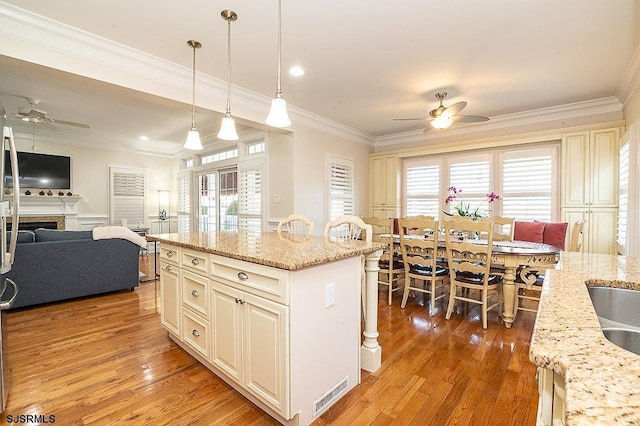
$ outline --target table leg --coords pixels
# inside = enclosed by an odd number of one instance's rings
[[[517,304],[517,289],[515,283],[515,275],[516,267],[512,265],[505,265],[505,272],[503,282],[503,291],[504,313],[503,313],[505,328],[511,328],[515,318]]]
[[[378,274],[379,270],[378,263],[379,259],[382,254],[382,249],[369,254],[365,260],[366,289],[365,324],[365,328],[363,333],[364,341],[361,347],[361,368],[370,372],[374,372],[380,368],[381,364],[381,355],[382,349],[377,340],[379,333],[377,332],[378,302]]]

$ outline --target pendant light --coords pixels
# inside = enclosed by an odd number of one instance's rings
[[[192,81],[192,122],[191,129],[188,133],[186,141],[184,145],[184,149],[195,150],[202,150],[203,146],[200,139],[199,133],[196,129],[195,122],[195,72],[196,50],[202,47],[201,43],[197,41],[193,40],[188,40],[187,43],[193,50]]]
[[[287,112],[286,100],[282,97],[281,84],[281,0],[278,0],[278,46],[277,69],[277,85],[275,97],[272,101],[270,111],[265,121],[268,125],[281,128],[292,125]]]
[[[234,120],[231,115],[230,101],[231,73],[231,29],[230,31],[232,21],[236,21],[238,17],[236,13],[230,10],[223,10],[221,13],[222,18],[227,21],[228,27],[227,35],[228,41],[227,88],[227,95],[226,112],[222,122],[220,130],[217,136],[219,139],[228,140],[238,140],[239,138],[236,131]]]

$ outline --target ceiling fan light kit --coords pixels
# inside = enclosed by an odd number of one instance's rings
[[[221,127],[217,137],[223,140],[239,140],[235,126],[235,122],[231,114],[230,100],[231,86],[231,22],[237,21],[238,17],[236,13],[230,10],[223,10],[221,13],[221,18],[227,22],[227,48],[228,53],[227,70],[227,99],[225,116],[222,120]]]
[[[202,150],[203,146],[200,138],[199,133],[196,128],[195,121],[195,77],[196,55],[196,49],[202,48],[202,44],[200,42],[193,40],[188,40],[187,43],[193,50],[192,77],[192,121],[191,128],[188,133],[186,141],[184,145],[184,149],[195,150]]]
[[[470,115],[458,115],[467,105],[467,101],[462,101],[455,103],[448,107],[443,106],[443,102],[447,95],[447,92],[438,92],[435,96],[439,101],[439,105],[428,113],[427,117],[423,118],[396,118],[392,120],[400,121],[415,120],[428,121],[431,127],[427,126],[423,129],[423,134],[433,129],[443,130],[448,128],[455,122],[479,122],[488,121],[489,117]]]
[[[277,84],[275,97],[272,101],[271,108],[267,117],[265,123],[271,126],[280,128],[287,127],[291,125],[287,110],[286,102],[282,96],[281,85],[281,0],[278,0],[278,43],[277,66]]]

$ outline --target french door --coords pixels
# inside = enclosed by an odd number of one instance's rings
[[[234,231],[238,230],[238,175],[237,168],[233,168],[204,172],[197,175],[198,185],[198,230],[202,232],[224,230],[230,230]]]

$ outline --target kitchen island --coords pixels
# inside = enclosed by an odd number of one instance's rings
[[[557,269],[547,271],[530,348],[530,360],[538,366],[540,398],[538,413],[538,424],[592,425],[640,424],[640,356],[619,347],[605,338],[587,288],[591,286],[617,287],[640,291],[640,259],[606,255],[563,252]]]
[[[360,382],[360,368],[374,372],[381,365],[381,349],[377,342],[377,263],[384,244],[350,240],[334,240],[322,237],[305,238],[271,233],[223,232],[164,234],[148,236],[149,241],[160,241],[161,321],[171,339],[246,397],[283,424],[309,424]],[[362,256],[366,256],[367,310],[363,344],[360,338],[362,265]]]

